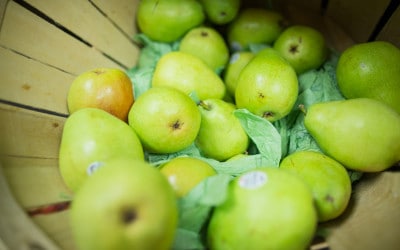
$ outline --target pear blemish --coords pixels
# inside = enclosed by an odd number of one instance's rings
[[[334,201],[334,197],[328,194],[325,196],[325,200],[329,203],[332,203],[333,205]]]
[[[106,71],[103,69],[96,69],[92,72],[97,75],[104,74]]]
[[[263,113],[262,117],[268,119],[273,117],[274,115],[274,113],[269,111],[267,111]]]

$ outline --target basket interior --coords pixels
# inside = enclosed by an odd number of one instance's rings
[[[27,245],[47,246],[51,249],[57,246],[63,249],[75,249],[68,224],[68,205],[56,213],[33,214],[38,208],[55,204],[67,204],[73,196],[63,183],[58,170],[58,151],[64,122],[68,116],[66,101],[67,91],[73,79],[82,72],[99,67],[110,67],[127,70],[135,65],[141,49],[134,41],[134,35],[138,32],[135,22],[135,13],[139,0],[121,0],[117,2],[101,0],[44,1],[40,0],[2,0],[0,6],[0,158],[4,176],[0,194],[5,197],[9,186],[12,195],[0,203],[0,241],[0,248],[18,249]],[[289,1],[270,0],[247,3],[256,6],[268,6],[281,10],[293,23],[307,24],[320,30],[326,37],[331,47],[341,51],[355,43],[376,40],[387,40],[400,47],[400,12],[399,1],[391,0],[373,1],[319,0],[301,1],[297,0]],[[314,249],[345,249],[356,246],[360,249],[389,249],[400,245],[396,232],[400,223],[400,174],[396,171],[387,171],[379,174],[371,174],[356,186],[351,205],[342,217],[326,225],[331,232],[322,244],[315,244]],[[20,233],[11,233],[16,227]]]

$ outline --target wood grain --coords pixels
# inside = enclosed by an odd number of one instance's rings
[[[357,184],[352,195],[352,199],[351,203],[345,212],[341,217],[325,226],[328,231],[328,243],[332,250],[348,249],[361,250],[373,250],[377,249],[394,250],[399,249],[400,243],[400,239],[399,235],[400,229],[400,172],[391,172],[390,171],[374,174],[369,174],[363,177],[362,181]]]
[[[8,0],[4,0],[0,1],[0,27],[1,27],[3,19],[5,13],[6,7]],[[1,243],[0,246],[1,248]]]
[[[277,0],[273,1],[277,3],[274,4],[281,10],[285,11],[289,5],[296,8],[299,15],[309,13],[313,13],[319,15],[321,15],[321,0],[310,0],[306,1],[300,0]]]
[[[8,182],[16,201],[25,209],[31,209],[36,207],[71,200],[73,196],[73,194],[65,185],[60,174],[58,166],[58,159],[20,158],[22,157],[8,157],[2,156],[0,159],[4,167],[4,174]]]
[[[4,178],[1,163],[0,165],[0,195],[1,199],[0,208],[0,238],[3,242],[2,244],[6,246],[10,249],[48,249],[55,250],[60,249],[54,241],[50,240],[26,214],[19,206],[10,192],[6,179]]]
[[[107,1],[103,0],[78,0],[62,1],[40,0],[26,0],[43,14],[34,13],[14,1],[1,1],[0,6],[0,14],[4,13],[1,25],[0,40],[0,99],[55,112],[66,115],[66,92],[73,77],[85,70],[101,66],[128,68],[135,65],[139,51],[130,38],[137,32],[133,17],[138,0]],[[58,171],[58,153],[65,117],[45,113],[9,105],[2,102],[0,106],[0,160],[4,166],[0,171],[0,249],[25,249],[29,247],[37,249],[75,249],[68,221],[69,211],[37,216],[29,218],[21,208],[25,209],[70,199],[72,195],[65,186]],[[355,186],[351,203],[343,216],[322,226],[328,231],[327,243],[331,250],[352,249],[397,249],[400,244],[398,234],[400,230],[400,173],[387,171],[379,174],[371,174]],[[309,24],[323,32],[331,46],[340,51],[357,42],[366,41],[374,28],[389,0],[379,1],[362,1],[330,0],[327,16],[320,16],[320,0],[314,0],[306,2],[298,0],[287,0],[281,2],[286,12],[295,23]],[[399,42],[399,12],[398,10],[378,36],[379,39]],[[10,195],[9,185],[13,191]],[[3,171],[8,183],[4,180]],[[48,15],[47,19],[40,15]]]
[[[66,99],[70,84],[74,81],[75,76],[47,65],[31,59],[7,49],[0,47],[0,72],[1,77],[0,82],[0,99],[15,103],[31,106],[37,108],[54,111],[66,115],[68,114],[67,103]]]
[[[368,40],[380,18],[391,0],[383,0],[379,1],[373,0],[354,0],[350,1],[346,0],[330,0],[326,14],[331,18],[348,34],[357,42],[364,42]]]
[[[46,235],[56,243],[58,244],[61,249],[68,250],[73,250],[77,249],[75,243],[73,239],[71,230],[69,222],[69,217],[70,209],[62,212],[45,215],[36,216],[32,218],[33,222],[41,228]]]
[[[138,31],[135,18],[136,14],[136,10],[139,4],[139,0],[134,1],[130,0],[119,0],[115,1],[103,0],[92,0],[92,2],[106,14],[119,28],[125,32],[130,39],[133,39],[134,36]]]
[[[383,40],[391,42],[399,48],[400,48],[400,7],[398,7],[381,31],[378,35],[376,39],[377,40]]]
[[[127,68],[133,67],[137,61],[139,50],[137,46],[118,29],[99,11],[88,1],[76,0],[63,1],[43,0],[27,0],[28,3],[31,4],[61,25],[75,34],[82,39],[90,44],[95,48],[113,58]]]
[[[0,155],[5,156],[23,157],[57,159],[63,126],[66,118],[41,113],[3,104],[0,104]]]
[[[100,67],[105,67],[122,68],[120,66],[95,49],[90,47],[79,40],[31,12],[13,1],[9,1],[0,32],[0,43],[4,48],[8,48],[46,65],[49,65],[73,75],[77,75],[85,71]],[[12,72],[16,74],[20,72],[21,68],[15,67]],[[53,2],[61,2],[59,1],[50,1]]]

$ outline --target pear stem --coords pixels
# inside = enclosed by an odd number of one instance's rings
[[[304,105],[305,104],[299,104],[298,107],[301,112],[305,115],[307,114],[307,111]]]
[[[206,110],[209,111],[211,110],[211,105],[208,104],[203,101],[199,101],[199,104],[197,104]]]

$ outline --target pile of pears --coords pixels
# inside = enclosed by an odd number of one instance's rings
[[[63,129],[59,154],[60,174],[73,195],[71,211],[71,227],[78,249],[171,249],[176,239],[179,217],[178,201],[206,179],[220,174],[212,165],[202,159],[206,158],[221,162],[228,162],[248,156],[252,141],[234,112],[241,108],[271,123],[284,119],[294,108],[299,94],[299,75],[319,70],[332,52],[320,31],[308,26],[292,24],[277,10],[248,6],[238,0],[171,0],[167,1],[141,0],[138,6],[136,19],[140,32],[155,42],[168,44],[179,41],[179,48],[161,55],[155,66],[147,90],[138,96],[133,87],[128,107],[102,106],[105,89],[116,92],[115,76],[122,71],[102,69],[103,75],[85,72],[86,78],[78,77],[69,92],[68,106],[78,107],[71,110]],[[258,166],[257,169],[231,176],[225,201],[211,210],[203,232],[199,237],[209,249],[306,249],[311,244],[319,223],[335,219],[344,212],[350,200],[352,187],[349,171],[380,172],[396,165],[400,160],[400,70],[400,49],[387,42],[370,42],[352,46],[342,53],[337,64],[337,84],[345,99],[314,103],[305,110],[304,126],[322,151],[302,150],[284,156],[278,166]],[[157,165],[148,162],[148,155],[168,156],[164,162]],[[201,157],[185,156],[179,153],[191,147],[199,149]],[[88,101],[80,86],[92,86],[90,95],[96,101]],[[384,76],[386,83],[381,85],[369,83]],[[94,82],[100,80],[103,89],[99,91]],[[391,60],[386,60],[385,53],[391,56]],[[122,118],[114,113],[123,113]]]

